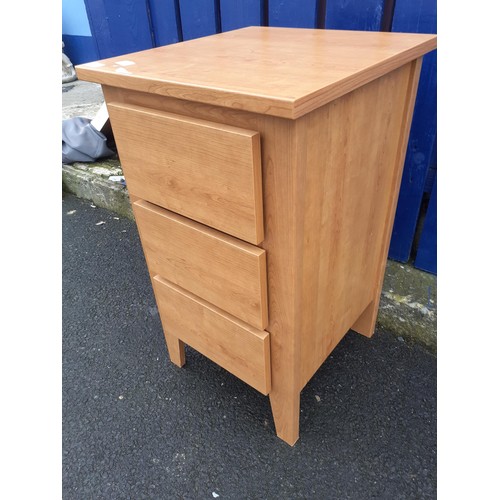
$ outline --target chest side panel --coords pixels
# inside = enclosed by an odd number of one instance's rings
[[[300,119],[298,133],[303,145],[299,162],[306,170],[305,179],[302,298],[301,333],[301,374],[302,386],[306,383],[372,300],[381,256],[388,212],[395,188],[394,183],[402,125],[405,116],[411,63],[400,68],[340,98]]]

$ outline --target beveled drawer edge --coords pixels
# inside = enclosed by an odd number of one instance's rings
[[[240,319],[228,312],[185,289],[180,286],[157,274],[152,279],[168,286],[184,296],[199,303],[209,310],[217,314],[222,316],[239,327],[244,329],[263,340],[267,338],[270,333],[266,330],[260,330]]]
[[[230,246],[249,254],[259,257],[265,255],[266,251],[258,246],[224,232],[185,216],[143,199],[136,198],[133,204],[161,216],[162,211],[166,213],[169,217],[185,227],[192,229],[194,227],[198,227],[202,228],[204,232]]]
[[[195,117],[188,115],[176,113],[159,109],[116,101],[112,101],[106,104],[108,107],[119,108],[123,110],[129,110],[151,115],[153,116],[160,115],[179,122],[187,122],[199,126],[226,132],[233,134],[251,138],[259,135],[258,131],[217,122]]]

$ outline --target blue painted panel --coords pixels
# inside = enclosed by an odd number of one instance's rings
[[[404,262],[408,261],[413,241],[429,166],[431,161],[436,134],[436,99],[437,63],[436,50],[424,57],[406,158],[389,253],[390,258]],[[397,0],[394,15],[392,31],[397,32],[413,32],[436,33],[436,0]]]
[[[360,30],[369,31],[380,31],[384,0],[359,0],[355,1],[347,0],[327,0],[325,28],[330,29]]]
[[[67,35],[63,34],[62,39],[65,45],[64,52],[70,59],[73,65],[81,64],[97,60],[99,58],[93,37],[85,36]]]
[[[95,40],[100,58],[106,58],[152,48],[153,42],[146,0],[85,0],[92,33]]]
[[[289,0],[269,0],[269,26],[284,27],[315,28],[316,23],[317,1]]]
[[[215,0],[180,0],[179,4],[183,38],[184,40],[188,40],[213,34],[219,32],[219,17],[218,6]]]
[[[392,27],[392,31],[397,32],[428,33],[437,33],[437,18],[436,11],[437,9],[436,0],[396,0]]]
[[[177,0],[149,0],[151,22],[154,35],[155,46],[162,46],[182,41],[182,32],[180,24],[180,18],[178,2]]]
[[[249,26],[258,26],[262,25],[263,17],[263,4],[262,0],[220,0],[221,28],[222,31],[227,31]]]
[[[419,243],[419,245],[415,262],[415,267],[434,274],[437,274],[437,180],[436,180],[433,187],[431,197],[426,215],[423,229]]]
[[[425,183],[424,190],[425,193],[431,193],[433,187],[437,172],[437,137],[436,137],[433,148],[430,162],[428,172]]]
[[[84,0],[62,0],[62,34],[84,36],[91,36],[91,32],[86,10]]]

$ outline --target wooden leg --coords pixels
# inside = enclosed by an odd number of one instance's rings
[[[354,324],[351,329],[358,333],[363,335],[367,337],[371,337],[375,330],[376,321],[378,313],[379,299],[376,299],[371,302]]]
[[[171,362],[178,366],[178,367],[182,367],[185,363],[185,345],[182,341],[177,338],[165,333],[165,337],[168,350]]]
[[[179,339],[168,333],[168,325],[165,324],[160,312],[160,319],[162,323],[163,331],[169,354],[170,359],[172,363],[179,367],[184,366],[185,362],[185,344]],[[155,290],[154,274],[150,272],[150,278],[153,286],[153,290]],[[130,196],[132,203],[138,198],[130,194]],[[156,290],[155,292],[155,299],[156,297]]]
[[[300,392],[293,394],[283,394],[273,390],[269,395],[272,409],[275,426],[278,437],[291,446],[295,444],[298,439],[299,435],[300,401]]]

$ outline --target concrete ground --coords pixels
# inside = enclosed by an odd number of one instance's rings
[[[66,193],[62,202],[63,258],[63,499],[296,499],[424,499],[436,497],[436,358],[427,349],[406,341],[405,337],[379,329],[371,340],[350,331],[301,393],[301,436],[293,449],[276,438],[268,399],[193,350],[187,349],[187,364],[182,370],[169,363],[161,326],[135,224],[129,219]]]
[[[66,119],[78,116],[83,116],[89,118],[94,117],[104,101],[103,93],[99,84],[77,80],[62,85],[62,119]]]

